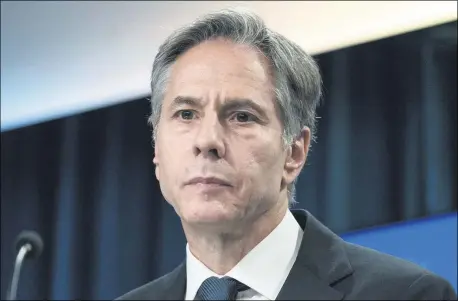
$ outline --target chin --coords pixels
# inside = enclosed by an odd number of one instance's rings
[[[189,200],[182,207],[180,211],[180,215],[183,221],[190,224],[212,224],[225,223],[237,220],[240,216],[240,214],[231,203],[227,201],[225,202],[218,201],[217,199],[213,200],[209,199],[206,200],[198,199],[193,200]]]

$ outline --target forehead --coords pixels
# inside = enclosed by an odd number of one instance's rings
[[[247,45],[236,44],[232,42],[223,40],[215,40],[202,43],[190,49],[179,57],[172,67],[166,94],[166,100],[178,96],[177,94],[185,94],[188,96],[210,98],[215,95],[233,98],[271,99],[272,83],[268,61],[261,53]]]

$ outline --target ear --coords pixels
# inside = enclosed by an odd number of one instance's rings
[[[154,149],[153,161],[152,161],[155,166],[155,175],[158,181],[160,181],[159,174],[159,156],[158,151],[156,146],[155,144]]]
[[[307,156],[310,144],[311,136],[310,130],[308,127],[304,127],[301,131],[300,135],[296,138],[288,148],[287,155],[285,162],[283,179],[285,184],[289,185],[297,178],[301,171],[306,161]]]

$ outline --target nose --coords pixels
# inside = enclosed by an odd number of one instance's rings
[[[204,157],[204,158],[217,159],[223,158],[225,155],[225,149],[224,136],[223,128],[219,121],[217,117],[212,117],[208,116],[201,119],[198,131],[196,135],[194,148],[194,152],[196,156],[200,155]]]

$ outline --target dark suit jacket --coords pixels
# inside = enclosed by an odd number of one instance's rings
[[[291,210],[299,224],[304,230],[304,234],[297,258],[288,277],[276,300],[428,300],[457,300],[456,294],[450,284],[440,277],[412,263],[366,248],[346,242],[332,232],[305,210]],[[169,274],[136,289],[122,296],[118,300],[184,300],[186,285],[186,266],[184,262]]]

